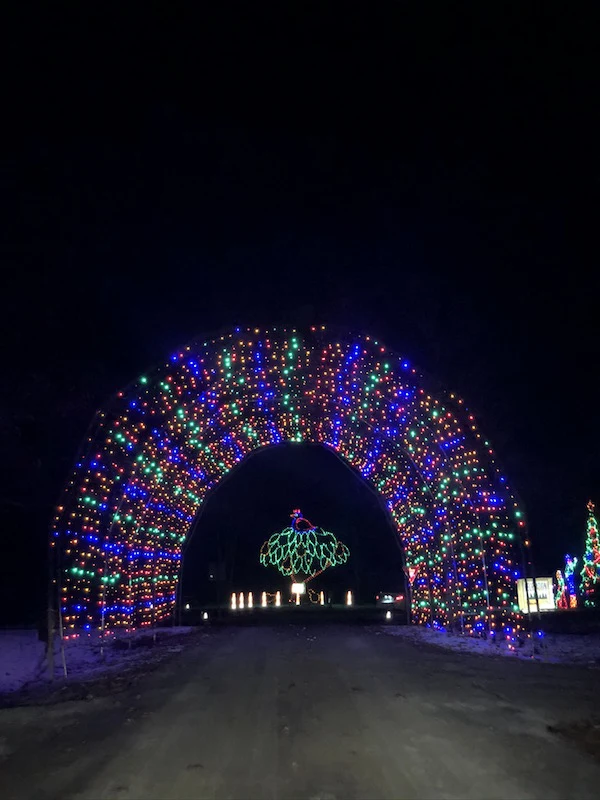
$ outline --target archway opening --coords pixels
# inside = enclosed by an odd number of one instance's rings
[[[289,524],[291,510],[298,507],[316,524],[335,534],[350,549],[350,557],[346,563],[327,570],[310,584],[314,592],[322,592],[335,603],[343,603],[347,592],[351,589],[354,602],[373,604],[380,591],[405,593],[404,565],[400,539],[387,509],[381,498],[363,478],[341,461],[335,453],[321,445],[285,443],[258,451],[239,465],[221,485],[211,493],[194,523],[184,551],[180,595],[184,606],[226,605],[232,593],[251,592],[258,605],[263,591],[272,596],[278,590],[285,596],[289,596],[291,580],[273,567],[265,567],[258,561],[261,544],[272,534]]]

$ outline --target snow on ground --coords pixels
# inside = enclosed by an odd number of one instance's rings
[[[545,634],[541,636],[534,632],[533,636],[522,645],[511,650],[504,638],[497,643],[489,639],[486,640],[466,635],[455,634],[422,627],[389,625],[379,628],[382,632],[407,639],[415,644],[426,643],[458,651],[493,656],[503,656],[554,663],[558,663],[600,666],[600,633],[580,634]]]
[[[35,679],[44,657],[44,644],[39,641],[36,629],[35,630],[0,631],[0,692],[9,692],[17,690],[27,683]]]
[[[153,630],[140,630],[118,639],[112,637],[105,640],[103,654],[101,650],[101,642],[98,635],[64,641],[64,659],[58,636],[54,648],[54,673],[56,678],[65,679],[65,666],[67,680],[85,680],[145,662],[156,660],[156,656],[182,647],[174,643],[171,648],[168,641],[175,637],[185,635],[199,629],[190,627],[157,628],[155,643]],[[36,630],[0,630],[0,695],[14,692],[48,682],[48,665],[44,643],[40,641]]]
[[[85,681],[117,673],[137,666],[154,663],[170,652],[182,650],[181,638],[199,629],[190,626],[137,631],[131,635],[106,639],[102,655],[100,638],[96,636],[64,641],[64,662],[67,682]],[[377,632],[402,637],[416,644],[426,643],[458,651],[494,656],[503,656],[555,663],[567,663],[600,667],[600,633],[578,634],[547,634],[542,637],[534,636],[515,650],[510,650],[505,640],[498,642],[413,626],[385,625],[377,628]],[[0,630],[0,696],[42,688],[49,684],[47,660],[43,643],[39,641],[36,630]],[[54,650],[54,676],[64,682],[63,654],[57,638]]]

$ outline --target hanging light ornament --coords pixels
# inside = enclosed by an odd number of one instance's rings
[[[291,515],[292,521],[291,526],[273,535],[263,543],[260,552],[260,563],[264,566],[275,566],[285,577],[292,577],[295,582],[301,581],[305,583],[328,568],[345,563],[349,556],[349,549],[331,533],[315,526],[304,517],[298,508]]]

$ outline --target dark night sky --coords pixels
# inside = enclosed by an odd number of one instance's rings
[[[557,568],[566,549],[582,550],[587,497],[600,501],[597,375],[600,352],[596,287],[598,195],[598,54],[585,6],[535,4],[407,6],[403,4],[217,4],[219,11],[200,5],[138,5],[34,5],[5,15],[6,53],[2,162],[4,213],[1,416],[3,545],[17,560],[5,559],[0,583],[12,593],[38,583],[51,509],[94,409],[120,385],[200,332],[242,324],[330,322],[375,335],[463,396],[476,413],[525,505],[540,570]],[[342,485],[332,478],[331,495]]]

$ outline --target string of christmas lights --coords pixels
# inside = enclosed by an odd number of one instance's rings
[[[598,527],[595,515],[595,504],[590,500],[587,505],[588,515],[586,534],[586,540],[580,577],[580,590],[585,606],[592,607],[597,604],[600,585],[600,544],[598,534]]]
[[[331,533],[313,525],[296,509],[292,514],[292,524],[280,532],[273,534],[262,546],[260,552],[260,563],[264,566],[275,566],[284,576],[305,582],[331,567],[345,563],[349,556],[349,549]]]
[[[413,570],[412,620],[441,628],[459,624],[464,629],[514,636],[522,624],[515,597],[525,520],[488,444],[462,400],[454,395],[432,396],[415,368],[368,336],[335,335],[322,326],[301,333],[293,329],[247,329],[185,346],[165,364],[127,386],[99,413],[56,513],[50,544],[60,556],[60,607],[67,636],[102,628],[109,633],[151,625],[173,613],[183,544],[203,501],[235,465],[256,449],[285,442],[317,442],[335,451],[382,495],[395,522],[403,546],[407,568]]]
[[[568,553],[565,557],[564,578],[569,608],[576,608],[578,605],[578,595],[575,577],[575,569],[578,561],[577,557],[571,557]]]

